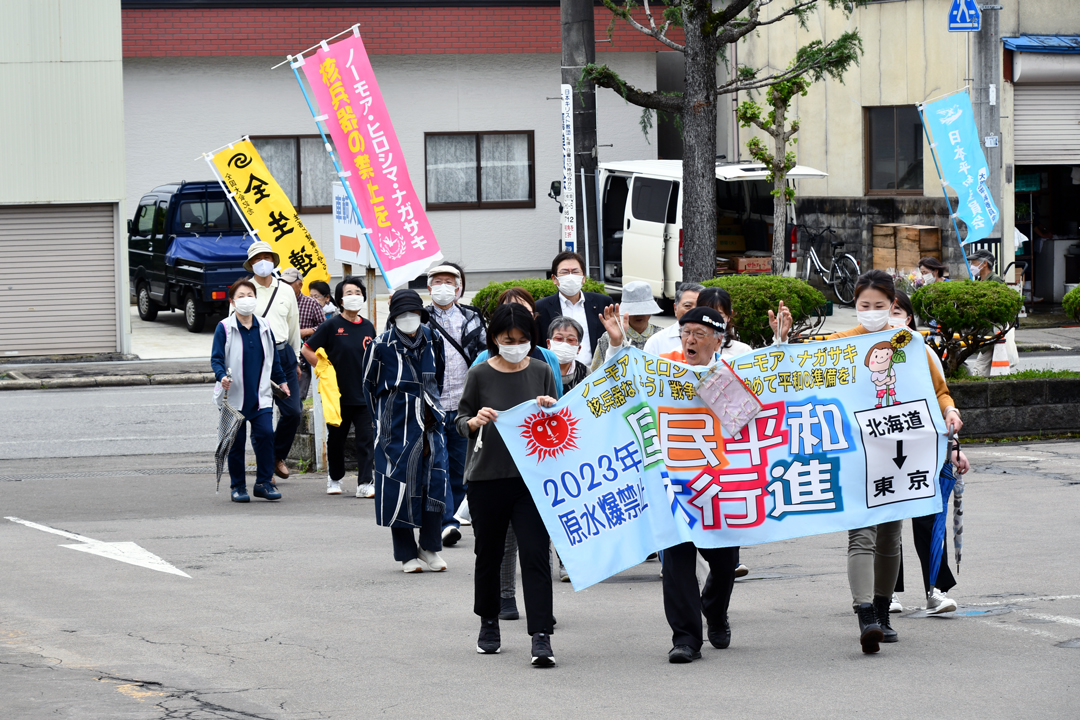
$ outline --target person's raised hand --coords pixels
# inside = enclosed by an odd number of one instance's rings
[[[768,312],[769,324],[773,332],[775,338],[779,338],[779,342],[787,342],[789,333],[793,323],[793,319],[789,310],[781,300],[777,312],[770,309]]]
[[[621,347],[623,343],[623,331],[620,325],[620,305],[617,303],[605,307],[603,313],[599,316],[609,336],[609,342],[612,347]]]

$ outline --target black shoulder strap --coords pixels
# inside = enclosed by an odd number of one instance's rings
[[[275,285],[274,290],[268,303],[261,317],[265,318],[270,309],[278,291],[281,283],[279,279]]]
[[[433,312],[429,314],[429,321],[439,332],[442,338],[448,341],[462,357],[465,361],[467,365],[471,362],[466,352],[457,340],[455,340],[446,329],[444,329],[435,319]]]

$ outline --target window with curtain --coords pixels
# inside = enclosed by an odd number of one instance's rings
[[[923,130],[920,116],[915,106],[898,106],[865,108],[866,189],[867,195],[923,194]]]
[[[298,212],[313,213],[331,213],[332,199],[332,184],[337,178],[336,171],[319,135],[311,136],[276,136],[252,137],[251,140],[276,181],[282,188]]]
[[[448,209],[535,208],[534,145],[534,131],[513,131],[478,133],[425,133],[426,207],[430,210]]]

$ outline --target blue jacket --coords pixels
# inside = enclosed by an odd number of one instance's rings
[[[422,340],[417,349],[409,349],[399,338],[395,329],[388,330],[378,336],[365,353],[363,386],[366,399],[376,425],[374,472],[376,521],[382,527],[419,528],[424,510],[443,514],[448,493],[447,462],[444,425],[445,417],[440,401],[444,359],[441,339],[436,331],[421,326]],[[429,412],[432,420],[425,425],[425,417]]]

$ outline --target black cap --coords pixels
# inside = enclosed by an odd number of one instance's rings
[[[695,323],[705,325],[723,333],[726,329],[726,324],[722,315],[717,311],[708,307],[696,307],[687,311],[679,320],[680,325],[684,326],[689,323]]]
[[[391,297],[389,311],[389,320],[392,321],[398,316],[410,312],[415,312],[419,314],[423,323],[428,322],[429,318],[428,312],[424,308],[423,302],[417,292],[410,289],[404,288],[394,292]]]

